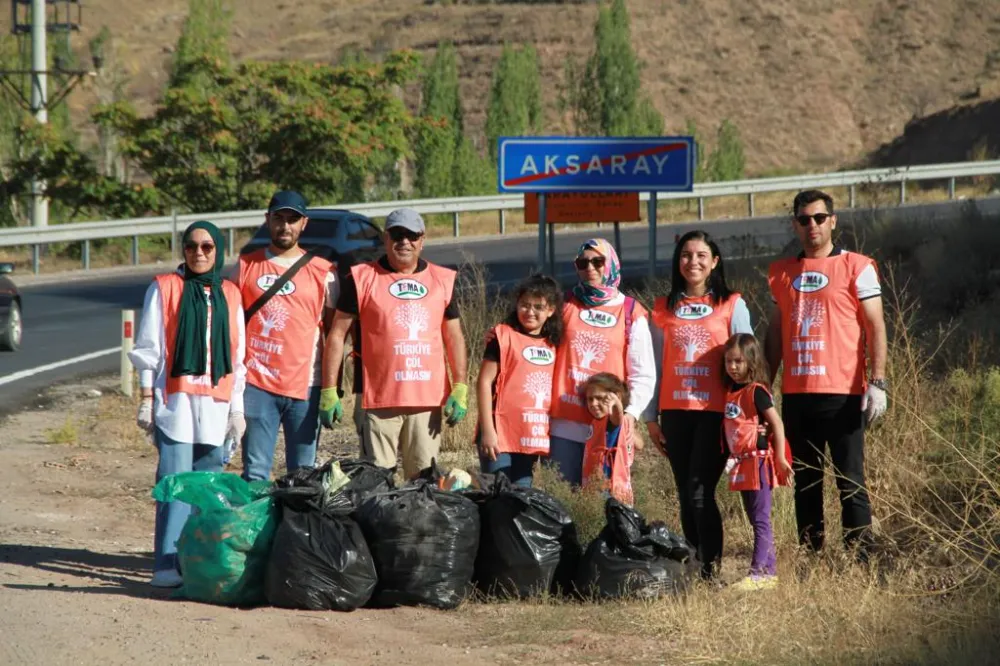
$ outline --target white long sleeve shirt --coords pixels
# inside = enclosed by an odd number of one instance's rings
[[[146,292],[143,311],[133,350],[128,355],[139,374],[140,388],[153,388],[153,422],[170,439],[180,442],[218,446],[224,443],[229,413],[243,413],[243,396],[245,385],[245,332],[243,316],[236,317],[238,324],[238,342],[232,394],[229,401],[218,401],[210,396],[193,395],[175,391],[164,401],[167,375],[165,341],[165,321],[158,283],[154,280]],[[210,351],[211,307],[209,303],[207,343]],[[206,290],[206,301],[210,297]]]
[[[627,347],[626,368],[626,382],[629,388],[630,401],[624,412],[640,420],[656,389],[656,365],[648,317],[633,318]],[[552,419],[550,426],[551,436],[585,443],[590,436],[591,428],[590,423],[579,423],[564,419]],[[608,305],[612,306],[621,304],[626,297],[620,293],[616,298],[611,300]]]

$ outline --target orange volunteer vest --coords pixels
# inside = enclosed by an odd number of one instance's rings
[[[387,270],[376,262],[352,266],[351,270],[357,287],[360,325],[362,333],[363,409],[412,407],[433,409],[443,405],[450,389],[446,366],[442,332],[445,310],[452,297],[456,272],[427,262],[425,270],[410,274],[397,273]]]
[[[730,489],[735,491],[744,490],[760,490],[762,482],[773,488],[776,484],[773,461],[773,450],[770,436],[768,440],[768,447],[765,451],[757,447],[759,418],[754,400],[755,387],[760,386],[766,390],[763,384],[748,384],[738,391],[727,393],[724,411],[723,427],[726,441],[730,453],[729,474]],[[765,460],[766,479],[761,479],[759,464],[761,458]]]
[[[864,393],[866,364],[863,315],[854,284],[861,272],[868,266],[874,266],[872,259],[856,253],[841,251],[827,258],[786,258],[773,263],[769,271],[769,287],[779,310],[782,338],[782,392],[786,394],[809,393],[849,394],[860,395]]]
[[[500,450],[504,453],[519,453],[533,455],[549,455],[549,410],[552,393],[552,382],[556,351],[548,341],[526,335],[505,324],[499,324],[493,329],[501,351],[500,371],[496,379],[494,417]]]
[[[730,336],[733,311],[740,294],[734,293],[722,303],[713,306],[710,296],[685,298],[670,312],[667,297],[656,298],[652,315],[653,323],[663,330],[662,367],[658,405],[660,410],[698,410],[723,412],[726,391],[722,378],[723,347]]]
[[[173,393],[210,396],[216,401],[227,402],[231,400],[235,374],[230,373],[221,377],[217,386],[213,386],[210,369],[211,355],[211,347],[209,343],[207,373],[201,376],[186,375],[179,377],[170,376],[175,350],[179,319],[178,314],[185,281],[178,273],[172,273],[155,276],[160,291],[165,337],[166,397]],[[231,365],[235,370],[239,343],[238,318],[242,316],[241,300],[238,288],[227,280],[222,280],[222,287],[229,311],[229,324],[231,359]],[[209,327],[214,313],[209,309]]]
[[[614,449],[607,447],[606,439],[608,418],[592,422],[592,433],[585,446],[583,464],[583,486],[598,479],[607,487],[613,497],[624,503],[631,505],[634,501],[630,471],[634,458],[634,451],[632,447],[632,438],[633,432],[629,418],[623,418]],[[604,464],[610,456],[611,479],[604,479]]]
[[[554,373],[553,402],[550,413],[553,419],[562,419],[579,423],[590,423],[592,418],[586,408],[581,392],[583,384],[594,374],[607,372],[627,381],[625,360],[627,352],[625,310],[628,299],[617,305],[588,307],[573,298],[568,298],[563,308],[564,338],[557,352]],[[647,316],[647,312],[640,303],[634,301],[632,321]]]
[[[326,298],[326,279],[333,265],[328,261],[315,257],[307,264],[246,323],[246,354],[247,382],[267,392],[297,399],[307,399],[313,371],[313,358],[317,332],[321,330]],[[265,248],[239,258],[239,287],[244,308],[249,308],[286,269],[268,260]]]

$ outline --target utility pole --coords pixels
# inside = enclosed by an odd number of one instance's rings
[[[31,55],[31,111],[38,123],[48,124],[47,81],[46,0],[32,0],[31,9],[31,38],[32,44]],[[45,182],[33,177],[31,184],[32,198],[32,227],[44,227],[48,225],[49,202],[45,194]]]
[[[65,36],[67,48],[70,34],[80,29],[82,16],[80,0],[11,0],[11,30],[18,40],[30,39],[30,69],[26,56],[29,52],[22,40],[20,51],[22,58],[17,69],[0,69],[0,89],[4,89],[41,124],[48,124],[48,111],[58,105],[74,87],[87,77],[97,76],[94,70],[65,69],[57,56],[54,69],[48,67],[47,35],[50,31]],[[46,183],[33,177],[31,184],[31,220],[34,227],[48,226],[49,200],[45,195]],[[94,69],[101,69],[101,59],[94,55]],[[49,95],[50,73],[54,87],[53,94]],[[36,260],[40,248],[35,245]],[[30,92],[26,90],[25,81],[30,85]]]

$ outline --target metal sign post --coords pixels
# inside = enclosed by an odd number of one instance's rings
[[[651,279],[655,277],[657,254],[657,191],[651,191],[648,203],[647,215],[648,221],[650,250],[649,255],[648,277]]]
[[[538,202],[538,252],[537,269],[539,273],[543,273],[545,268],[546,248],[546,198],[545,193],[539,193]]]
[[[498,190],[502,192],[539,193],[539,267],[544,266],[547,242],[550,268],[554,273],[554,233],[552,228],[546,242],[545,234],[544,194],[559,192],[652,192],[647,215],[650,241],[648,272],[651,277],[656,273],[656,193],[662,191],[692,191],[695,171],[695,144],[692,137],[500,137],[498,141]],[[620,233],[616,223],[616,243]]]

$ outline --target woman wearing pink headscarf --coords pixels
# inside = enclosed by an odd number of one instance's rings
[[[634,299],[619,292],[620,263],[614,248],[605,239],[590,239],[581,246],[575,261],[579,282],[568,294],[563,311],[565,334],[556,355],[550,416],[550,463],[573,485],[581,485],[584,449],[590,433],[592,419],[584,403],[581,388],[588,378],[600,372],[608,372],[624,380],[632,397],[625,410],[627,419],[631,420],[631,432],[638,432],[635,427],[654,392],[656,375],[654,354],[646,309]],[[643,444],[640,440],[634,444],[637,449]]]

